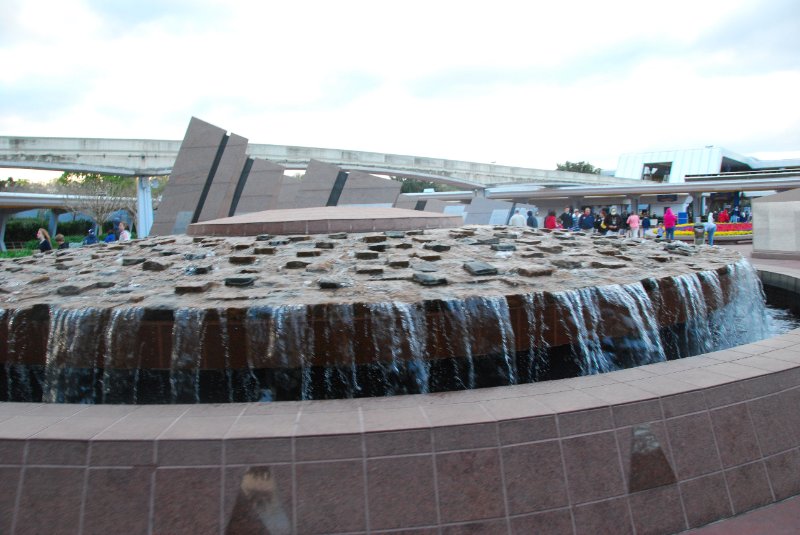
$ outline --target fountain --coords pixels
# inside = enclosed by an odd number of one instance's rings
[[[4,304],[0,314],[0,344],[3,360],[0,400],[124,404],[228,402],[345,398],[438,392],[527,383],[607,372],[724,349],[768,336],[763,294],[755,270],[736,253],[719,248],[507,227],[467,226],[462,228],[383,233],[240,237],[190,236],[152,238],[125,244],[103,244],[1,263]]]

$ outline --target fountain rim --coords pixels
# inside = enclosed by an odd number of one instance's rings
[[[774,350],[800,344],[800,328],[750,345],[763,351],[749,356],[769,358],[776,361],[759,368],[754,367],[748,377],[731,377],[707,369],[727,362],[714,357],[731,349],[696,356],[686,359],[656,363],[604,374],[473,390],[373,398],[291,401],[276,403],[177,404],[163,405],[100,405],[54,404],[34,402],[0,402],[0,415],[12,418],[34,415],[55,418],[59,421],[76,417],[107,417],[111,413],[121,417],[102,429],[49,426],[29,435],[0,421],[0,439],[129,440],[179,440],[184,439],[223,440],[364,434],[391,431],[404,431],[501,422],[626,405],[762,378],[778,378],[783,374],[794,374],[794,381],[800,382],[800,363],[777,359],[764,354]],[[142,436],[137,430],[140,420],[126,416],[138,411],[161,419],[173,417],[176,422],[181,418],[215,416],[213,425],[201,431],[170,425],[154,436]],[[652,379],[677,374],[688,382],[687,371],[706,367],[704,377],[691,382],[677,383],[653,388],[657,393],[636,388],[637,378],[645,374]],[[800,269],[774,268],[757,268],[763,280],[765,274],[790,280],[795,288],[800,288]],[[236,424],[243,417],[259,417],[284,422],[276,428],[250,425],[237,430]],[[386,411],[402,418],[400,422],[386,422],[381,418],[365,417],[371,411]],[[596,391],[576,398],[574,392],[601,386],[606,393],[606,400]],[[627,385],[619,395],[608,391],[610,385]],[[339,417],[331,419],[331,413],[337,413]]]

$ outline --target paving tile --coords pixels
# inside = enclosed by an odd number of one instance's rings
[[[497,450],[479,450],[436,454],[436,466],[441,522],[448,523],[500,517],[506,514],[502,496],[499,454]]]
[[[509,420],[498,422],[499,436],[501,445],[506,445],[550,439],[558,437],[555,416],[542,416],[539,417]]]
[[[572,519],[569,509],[561,509],[526,515],[510,518],[512,535],[527,535],[543,533],[550,535],[573,535],[573,530]]]
[[[556,439],[547,441],[502,448],[501,452],[509,514],[516,515],[546,510],[568,505],[565,476],[559,443]]]
[[[295,503],[297,523],[296,529],[298,533],[315,534],[366,530],[366,503],[363,461],[340,461],[298,464],[295,468],[296,477]]]
[[[659,396],[667,396],[679,394],[694,390],[698,387],[685,382],[677,380],[670,375],[665,376],[657,375],[652,377],[631,381],[630,384],[640,389]]]
[[[55,525],[62,533],[77,533],[79,528],[79,520],[84,483],[85,468],[44,467],[40,468],[27,467],[24,472],[22,489],[17,510],[15,525],[17,533],[52,533]]]
[[[764,355],[748,357],[737,361],[738,364],[755,368],[761,370],[771,372],[791,369],[797,366],[799,362],[786,360],[779,358],[773,358],[769,356],[777,352],[775,352]]]
[[[368,432],[390,431],[412,429],[424,429],[429,427],[428,421],[420,407],[416,405],[412,407],[403,407],[395,409],[380,409],[365,411],[363,413],[364,431]]]
[[[247,465],[255,465],[279,463],[292,461],[292,438],[260,438],[258,439],[229,439],[224,442],[224,461],[226,465],[242,464]]]
[[[361,415],[357,412],[331,412],[327,413],[323,412],[301,413],[295,431],[295,436],[315,436],[348,433],[359,433],[363,432],[363,426]]]
[[[120,417],[80,417],[77,416],[65,419],[51,425],[32,436],[31,438],[40,439],[79,440],[89,440],[101,433],[118,421]]]
[[[153,441],[138,441],[134,440],[124,441],[101,441],[98,440],[90,442],[90,455],[89,464],[94,467],[101,466],[123,466],[128,467],[132,466],[154,464],[154,459],[155,445]]]
[[[157,468],[155,474],[153,533],[174,533],[217,534],[220,528],[221,480],[221,468]]]
[[[573,391],[557,392],[537,396],[537,399],[557,413],[577,411],[604,407],[609,404],[597,398],[584,393],[578,390]]]
[[[797,406],[796,396],[789,391],[768,396],[748,402],[749,411],[758,437],[763,455],[771,455],[797,446],[800,442],[798,435],[800,431],[797,419],[798,411],[794,410]]]
[[[174,425],[165,430],[158,438],[166,440],[203,439],[223,439],[234,422],[234,419],[226,416],[188,417],[190,416],[183,416],[176,421]]]
[[[696,412],[703,411],[707,408],[703,390],[695,390],[687,392],[668,396],[661,398],[662,406],[665,418],[670,418]]]
[[[763,375],[763,370],[754,369],[752,366],[744,365],[740,362],[727,362],[705,368],[703,369],[736,379],[745,379],[760,375]]]
[[[429,405],[423,406],[424,413],[433,427],[463,425],[485,423],[493,423],[496,419],[488,413],[481,403],[475,402],[473,403],[466,403],[443,405]]]
[[[223,524],[225,535],[244,535],[266,533],[294,533],[292,522],[293,511],[292,492],[292,469],[290,465],[259,465],[251,467],[233,467],[224,470],[223,499]]]
[[[0,439],[24,439],[32,436],[40,432],[48,427],[57,423],[63,419],[62,417],[36,416],[25,416],[16,416],[0,422]]]
[[[725,479],[722,472],[712,474],[679,483],[682,499],[686,513],[689,527],[701,526],[732,515],[732,509],[727,490]]]
[[[653,535],[679,532],[687,528],[681,503],[680,495],[677,485],[669,485],[655,488],[632,494],[629,499],[636,535]]]
[[[535,396],[522,397],[488,400],[480,403],[488,413],[495,419],[499,421],[511,419],[531,418],[538,416],[552,415],[555,412],[551,408],[545,405]]]
[[[557,415],[558,426],[560,436],[563,437],[600,431],[611,429],[614,425],[612,415],[611,407],[601,407],[601,408],[563,413]]]
[[[760,457],[760,453],[757,438],[745,403],[740,403],[723,408],[710,411],[713,428],[723,466],[727,468],[755,460]]]
[[[26,443],[24,440],[0,440],[0,464],[7,465],[19,465],[23,463]]]
[[[222,440],[158,440],[156,444],[156,465],[177,467],[206,465],[217,466],[222,465]]]
[[[361,434],[349,434],[343,435],[300,437],[295,437],[295,461],[300,462],[305,461],[342,459],[353,458],[362,458],[364,454]]]
[[[625,491],[616,442],[613,431],[581,436],[562,440],[563,456],[564,456],[570,501],[574,504],[603,499],[621,494]]]
[[[432,450],[432,432],[427,429],[414,429],[406,431],[401,431],[377,433],[368,433],[364,435],[365,444],[367,457],[393,456],[394,455],[424,453],[430,453]]]
[[[171,417],[143,417],[135,418],[129,417],[115,423],[93,437],[96,440],[154,440],[167,430],[176,420]]]
[[[281,413],[273,415],[264,415],[242,416],[235,421],[228,430],[225,435],[226,439],[264,438],[271,437],[279,438],[292,437],[295,432],[297,421],[297,415],[292,413]]]
[[[704,412],[667,420],[666,425],[678,479],[683,480],[712,472],[719,471],[722,467],[715,442],[709,414]]]
[[[703,390],[707,406],[711,409],[744,401],[750,398],[741,381],[731,383]]]
[[[627,433],[621,429],[617,431],[617,437],[625,480],[630,493],[672,484],[677,480],[669,450],[664,423],[660,422],[653,422],[646,424],[639,424],[627,429]]]
[[[657,395],[637,387],[629,382],[627,383],[618,383],[588,388],[584,388],[582,392],[597,398],[606,403],[613,404],[617,404],[628,403],[657,398]]]
[[[87,464],[88,443],[84,441],[46,440],[30,440],[28,444],[28,448],[26,460],[26,464],[31,465],[74,465],[83,466]]]
[[[468,425],[462,425],[439,427],[433,427],[433,437],[434,449],[437,451],[448,451],[492,447],[498,446],[498,435],[497,424],[493,422]]]
[[[768,480],[766,469],[762,460],[754,463],[739,466],[725,471],[725,475],[735,515],[745,511],[771,503],[773,499]]]
[[[629,534],[633,535],[633,530],[627,498],[616,498],[574,507],[575,535],[588,535],[607,534],[624,535]]]
[[[22,469],[19,467],[0,467],[0,481],[3,481],[0,485],[0,533],[11,533],[12,524],[18,488]]]
[[[135,467],[133,468],[93,468],[89,470],[87,494],[83,518],[83,533],[102,535],[119,531],[120,527],[124,525],[124,532],[131,535],[148,533],[150,512],[151,480],[154,468],[148,467]]]
[[[662,407],[658,399],[622,404],[612,406],[615,427],[622,427],[642,423],[650,422],[663,419]]]
[[[431,454],[417,456],[391,457],[367,460],[367,495],[371,529],[379,529],[402,528],[435,524],[437,520],[433,458]]]
[[[782,500],[795,495],[800,494],[800,449],[796,448],[768,458],[764,460],[768,475],[776,500]]]
[[[707,366],[709,367],[698,368],[681,371],[671,374],[668,377],[699,387],[705,388],[725,384],[730,382],[734,379],[729,376],[711,371],[717,366]],[[737,361],[741,363],[743,361]]]
[[[490,520],[454,525],[443,526],[441,532],[442,535],[508,535],[508,522],[504,519]]]

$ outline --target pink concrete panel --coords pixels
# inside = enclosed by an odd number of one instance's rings
[[[279,205],[279,201],[285,182],[296,180],[284,175],[284,167],[270,161],[259,159],[254,159],[246,182],[242,190],[234,215],[288,207]],[[227,217],[226,214],[220,217]]]
[[[247,139],[232,133],[228,139],[204,201],[198,220],[203,221],[227,217],[229,213],[244,165],[247,159],[246,151],[248,143]]]
[[[325,207],[330,197],[331,192],[337,179],[338,175],[341,170],[338,166],[311,159],[309,163],[292,206],[293,208]]]
[[[190,122],[173,167],[169,182],[163,193],[162,200],[155,212],[151,235],[164,235],[184,232],[180,223],[189,223],[197,207],[217,154],[218,149],[226,134],[225,130],[193,117]]]
[[[338,204],[340,206],[354,204],[374,204],[379,203],[393,205],[399,194],[403,183],[398,181],[379,177],[366,173],[358,171],[350,171],[343,190],[341,193]]]

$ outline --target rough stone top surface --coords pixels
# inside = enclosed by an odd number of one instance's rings
[[[452,300],[473,296],[488,296],[560,291],[588,286],[632,283],[647,278],[658,278],[714,269],[742,260],[740,253],[723,248],[556,231],[500,226],[463,226],[459,228],[350,234],[345,233],[299,236],[201,237],[181,236],[155,237],[123,243],[99,244],[0,261],[0,307],[7,309],[27,308],[35,304],[55,304],[67,308],[133,306],[214,308],[334,303],[415,302],[432,299]]]

